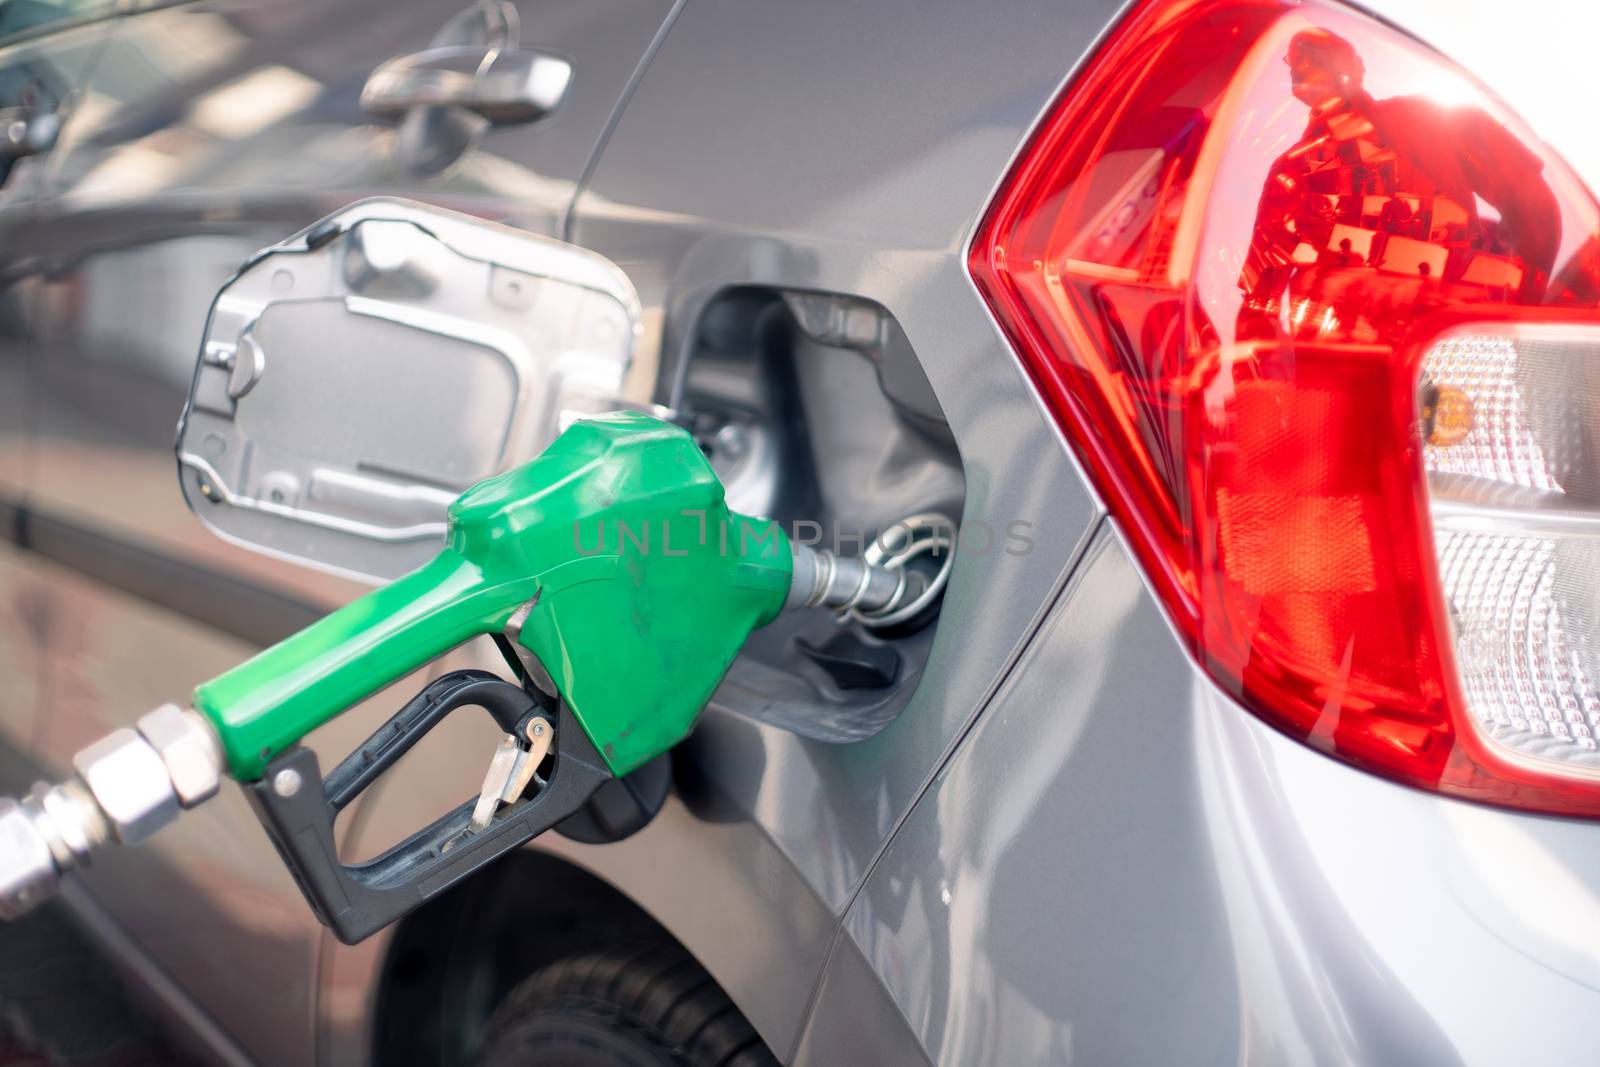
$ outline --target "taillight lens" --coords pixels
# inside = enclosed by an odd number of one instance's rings
[[[1335,3],[1261,0],[1154,0],[1135,9],[1076,78],[1022,153],[973,240],[970,265],[976,281],[1091,473],[1204,670],[1252,711],[1316,747],[1413,785],[1526,808],[1600,815],[1600,208],[1567,166],[1488,93],[1443,58],[1394,30]]]

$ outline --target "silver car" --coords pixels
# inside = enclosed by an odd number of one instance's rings
[[[225,1063],[1590,1063],[1600,988],[1600,244],[1593,10],[1566,5],[1316,0],[1006,0],[856,4],[712,0],[2,0],[0,53],[0,793],[67,772],[73,752],[360,594],[367,587],[220,539],[187,509],[172,450],[213,296],[244,261],[321,218],[375,195],[432,205],[573,244],[614,264],[637,293],[642,331],[622,391],[631,403],[684,416],[742,509],[810,527],[848,553],[903,515],[959,515],[960,540],[938,620],[901,636],[828,646],[849,628],[814,610],[757,633],[670,764],[671,796],[648,826],[616,842],[550,832],[370,939],[346,946],[319,924],[236,786],[140,848],[107,853],[65,887],[69,911],[205,1052]],[[372,857],[477,789],[497,733],[470,719],[439,729],[339,820],[342,855]],[[498,106],[488,75],[507,54],[567,69],[558,90],[519,109]],[[349,752],[410,693],[381,693],[308,739],[326,766]],[[472,410],[373,380],[447,441]],[[488,645],[464,647],[430,671],[497,663]],[[393,72],[444,71],[409,96]]]

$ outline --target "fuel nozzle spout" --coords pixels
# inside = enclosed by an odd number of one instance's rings
[[[828,549],[792,542],[793,572],[786,610],[822,606],[872,629],[892,629],[929,616],[942,595],[954,560],[955,521],[937,512],[910,515],[887,526],[859,557],[845,557]]]
[[[223,771],[221,746],[211,726],[198,714],[169,703],[139,718],[136,729],[120,728],[74,755],[75,776],[56,784],[38,783],[24,799],[0,798],[0,920],[14,919],[53,894],[65,872],[87,863],[92,852],[112,842],[134,845],[175,819],[180,810],[196,806],[218,792]]]

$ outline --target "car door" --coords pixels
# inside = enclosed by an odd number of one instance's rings
[[[38,259],[26,280],[37,440],[35,489],[27,504],[28,568],[46,587],[49,619],[44,670],[50,688],[32,748],[37,760],[59,771],[78,747],[155,704],[174,698],[358,592],[360,588],[221,542],[190,515],[179,493],[172,452],[174,426],[186,393],[210,298],[243,258],[345,204],[378,193],[425,200],[549,235],[560,231],[579,178],[619,99],[669,8],[664,0],[532,0],[464,6],[460,0],[282,0],[208,0],[131,14],[118,23],[86,84],[79,112],[64,126],[46,190],[20,238]],[[96,865],[85,879],[97,902],[171,973],[247,1054],[264,1062],[310,1062],[315,1054],[316,972],[322,933],[235,789],[185,818],[164,840]],[[363,107],[362,89],[375,68],[433,45],[481,51],[534,47],[571,63],[571,82],[555,110],[539,121],[489,125],[456,108]],[[396,708],[379,698],[312,739],[327,765]]]

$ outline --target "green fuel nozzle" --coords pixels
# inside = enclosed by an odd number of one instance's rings
[[[621,414],[575,424],[534,461],[471,488],[450,507],[447,545],[429,564],[346,606],[196,690],[193,705],[216,726],[231,775],[247,782],[261,777],[268,761],[353,704],[475,636],[516,630],[513,640],[542,664],[614,775],[626,774],[681,739],[749,634],[781,611],[791,585],[792,552],[779,526],[730,512],[710,464],[687,431],[645,415]]]
[[[103,841],[134,842],[215,792],[223,772],[244,784],[259,816],[321,918],[346,940],[356,941],[580,808],[601,786],[636,771],[683,739],[750,634],[789,607],[826,606],[876,624],[901,622],[937,597],[947,566],[935,578],[920,577],[880,540],[859,559],[792,543],[777,524],[729,511],[719,479],[694,439],[678,426],[642,414],[621,413],[576,423],[532,462],[472,487],[449,508],[446,547],[425,566],[353,602],[195,690],[191,709],[162,708],[78,754],[75,778],[19,801],[0,800],[0,918],[21,912]],[[331,832],[334,816],[446,714],[469,704],[486,709],[506,731],[481,795],[370,863],[345,867],[338,859]],[[457,671],[431,684],[324,780],[302,737],[364,699],[476,636],[493,635],[525,679],[517,686],[481,671]],[[906,544],[949,551],[954,530],[920,515],[906,522]]]

